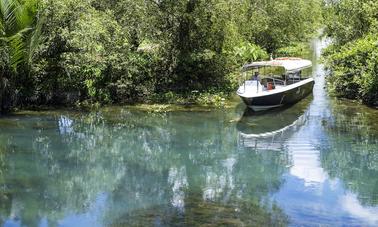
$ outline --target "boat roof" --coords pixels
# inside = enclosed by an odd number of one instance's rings
[[[285,57],[287,58],[277,58],[273,60],[267,61],[252,62],[252,63],[244,65],[242,71],[247,71],[251,69],[254,69],[264,67],[281,67],[285,68],[286,71],[298,71],[312,66],[312,62],[311,61],[299,58],[289,57]]]

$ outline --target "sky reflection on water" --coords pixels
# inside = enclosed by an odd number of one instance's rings
[[[324,77],[315,76],[316,82],[314,95],[289,108],[277,110],[264,114],[252,114],[239,105],[232,109],[209,111],[180,111],[164,113],[148,113],[129,108],[114,107],[91,113],[56,112],[46,113],[24,113],[0,119],[0,225],[7,226],[195,226],[199,225],[256,226],[276,225],[311,226],[325,225],[378,226],[378,111],[352,103],[330,99],[324,90]],[[314,76],[323,73],[321,66],[315,66]]]

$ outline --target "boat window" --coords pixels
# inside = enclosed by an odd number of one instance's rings
[[[308,68],[301,71],[301,78],[304,79],[310,78],[312,75],[312,69],[310,68]]]
[[[282,67],[262,67],[258,68],[254,68],[247,71],[245,71],[245,80],[254,80],[254,76],[256,72],[258,73],[258,77],[260,81],[264,84],[267,78],[284,81],[285,80],[287,75],[285,69]]]
[[[261,68],[256,68],[246,71],[247,73],[247,79],[253,78],[253,77],[255,74],[255,72],[258,72],[259,77],[273,77],[271,76],[278,77],[276,76],[281,77],[285,74],[285,70],[281,67],[259,67]]]
[[[246,80],[254,80],[254,76],[257,71],[258,74],[260,78],[261,74],[257,68],[256,69],[252,69],[252,70],[245,72],[247,73],[246,76]]]
[[[299,79],[301,75],[300,76],[300,72],[291,72],[289,73],[288,74],[288,79]]]

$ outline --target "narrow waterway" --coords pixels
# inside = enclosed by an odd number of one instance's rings
[[[89,113],[63,111],[41,112],[26,112],[0,118],[0,226],[198,226],[202,225],[215,226],[283,226],[287,225],[296,226],[378,226],[378,111],[349,101],[336,100],[327,96],[322,65],[315,64],[313,73],[316,83],[313,95],[291,107],[262,114],[249,113],[241,102],[228,109],[192,109],[161,113],[141,111],[132,107],[113,107]],[[324,42],[316,41],[314,45],[314,61],[318,58]]]

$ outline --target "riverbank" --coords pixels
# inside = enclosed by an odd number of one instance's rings
[[[83,112],[89,112],[105,110],[106,111],[113,108],[117,109],[124,108],[148,112],[161,112],[184,111],[209,111],[217,109],[228,109],[233,108],[239,104],[242,104],[239,98],[236,94],[230,94],[226,95],[222,93],[212,95],[207,93],[206,94],[193,96],[186,98],[182,96],[174,96],[178,100],[170,99],[163,103],[161,98],[158,102],[136,103],[112,104],[106,104],[83,102],[78,102],[74,105],[32,105],[13,109],[13,111],[3,114],[3,116],[16,114],[46,112],[62,111]]]
[[[193,91],[189,93],[181,94],[172,92],[168,92],[164,94],[155,94],[150,97],[146,97],[145,102],[136,102],[116,103],[113,105],[119,105],[142,106],[168,106],[172,105],[181,106],[198,106],[219,107],[223,107],[227,105],[230,101],[235,100],[235,96],[234,92],[230,93],[222,92],[205,92]],[[99,103],[77,102],[75,106],[79,108],[81,107],[88,108],[94,107],[96,108],[102,105]],[[103,106],[107,106],[106,104]]]

